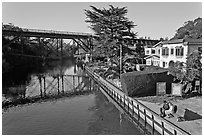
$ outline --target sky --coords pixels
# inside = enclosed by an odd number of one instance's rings
[[[127,7],[128,10],[127,17],[137,25],[132,31],[137,32],[138,37],[149,37],[152,39],[160,39],[161,37],[166,38],[166,37],[171,38],[173,37],[179,27],[183,26],[184,22],[195,19],[202,16],[202,3],[200,2],[143,2],[115,2],[111,3],[99,2],[61,2],[27,2],[2,2],[2,23],[11,23],[17,26],[24,28],[42,29],[55,30],[75,32],[88,32],[93,33],[89,27],[87,26],[91,25],[85,22],[86,16],[83,9],[91,9],[90,4],[99,8],[109,8],[109,4],[110,5],[121,7]]]

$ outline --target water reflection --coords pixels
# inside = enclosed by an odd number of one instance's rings
[[[94,93],[87,95],[64,98],[59,99],[42,103],[43,104],[37,103],[30,105],[25,105],[22,107],[9,108],[6,112],[3,113],[2,124],[2,134],[35,135],[40,135],[38,134],[47,135],[58,135],[56,134],[65,135],[74,135],[87,134],[91,135],[104,134],[110,134],[108,135],[117,134],[141,134],[135,127],[132,123],[131,123],[124,117],[120,125],[120,112],[115,108],[113,104],[109,102],[105,96],[98,90],[94,89]]]
[[[71,59],[66,59],[68,60],[58,61],[54,61],[48,62],[42,66],[31,66],[33,67],[28,66],[18,67],[9,72],[3,74],[3,86],[2,84],[3,90],[3,100],[8,99],[15,99],[21,97],[31,96],[35,96],[40,94],[40,83],[42,79],[38,76],[43,74],[46,78],[45,77],[46,83],[46,88],[51,88],[46,90],[50,91],[57,90],[56,86],[58,83],[56,76],[59,75],[68,75],[66,74],[73,75],[79,75],[77,74],[83,75],[84,73],[82,69],[77,67],[75,63],[75,60]],[[73,86],[69,83],[73,83],[73,79],[66,77],[65,78],[66,81],[65,86],[66,90],[71,89],[69,90],[73,90]],[[79,78],[75,86],[80,83],[84,79],[80,78]],[[52,92],[49,93],[52,94]]]
[[[68,77],[62,79],[67,84],[64,84],[64,89],[68,91],[75,89],[79,91],[83,89],[92,90],[95,92],[87,92],[90,94],[76,96],[72,97],[65,97],[58,99],[54,99],[41,103],[36,103],[15,107],[9,108],[3,112],[2,119],[2,133],[6,135],[8,134],[19,135],[62,135],[91,134],[89,135],[98,134],[141,134],[132,123],[131,123],[124,117],[120,121],[120,112],[108,100],[101,92],[97,90],[97,86],[86,77]],[[38,94],[40,90],[39,85],[39,74],[43,74],[46,75],[45,80],[47,86],[42,86],[42,88],[46,87],[46,91],[53,88],[53,92],[57,93],[56,87],[58,84],[57,77],[53,77],[52,75],[64,74],[65,75],[80,75],[84,74],[83,70],[75,65],[73,61],[68,60],[64,62],[52,62],[49,64],[37,69],[31,68],[23,70],[24,69],[15,70],[6,76],[12,76],[8,77],[3,76],[4,85],[4,89],[9,87],[10,91],[4,92],[5,97],[8,98],[10,93],[12,98],[14,98],[14,93],[11,94],[12,88],[15,92],[25,91],[23,92],[27,94],[22,94],[22,96],[34,96]],[[75,86],[72,85],[73,81],[75,81]],[[58,87],[63,87],[60,83]],[[50,82],[52,85],[48,86]],[[59,83],[62,82],[61,78]],[[17,96],[20,96],[16,92]],[[19,88],[17,91],[17,86]],[[9,83],[13,82],[14,84]]]

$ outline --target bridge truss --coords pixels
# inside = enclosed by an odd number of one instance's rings
[[[44,59],[45,58],[49,58],[50,54],[54,54],[55,59],[56,58],[60,58],[64,57],[69,56],[70,53],[66,52],[68,49],[71,43],[75,46],[79,55],[79,49],[82,49],[84,53],[90,53],[91,50],[93,46],[92,42],[95,37],[96,39],[96,36],[88,33],[79,33],[75,32],[57,31],[49,30],[29,29],[23,28],[15,29],[3,27],[2,30],[2,35],[10,39],[10,41],[6,43],[3,43],[3,49],[7,47],[12,43],[17,41],[20,43],[26,40],[29,40],[29,43],[38,47],[40,53],[42,51],[41,49],[45,48],[49,49],[44,53],[42,53]],[[24,55],[28,57],[30,55],[25,55],[23,51],[24,51],[22,45],[21,52],[15,53],[15,55]],[[70,41],[67,45],[64,41],[66,40]],[[77,52],[74,53],[77,54]]]
[[[93,49],[93,40],[97,38],[98,38],[98,36],[90,34],[91,33],[84,33],[70,32],[64,31],[44,30],[37,29],[15,28],[3,27],[2,30],[2,35],[10,38],[10,41],[6,43],[3,43],[3,49],[7,47],[12,43],[16,41],[21,42],[26,39],[29,39],[33,45],[34,45],[39,49],[39,53],[40,52],[45,50],[40,50],[44,48],[50,49],[44,52],[46,53],[42,53],[44,59],[45,58],[49,58],[53,53],[55,58],[62,58],[68,56],[69,56],[70,52],[67,52],[70,45],[75,45],[76,49],[77,49],[75,53],[73,54],[81,55],[80,51],[84,51],[82,52],[83,54],[90,53]],[[131,39],[131,46],[127,47],[133,50],[136,50],[136,47],[140,45],[141,46],[150,45],[154,45],[159,42],[158,40],[144,39]],[[29,57],[29,55],[25,55],[23,49],[23,45],[20,53],[16,53],[15,55],[24,55]],[[67,45],[64,41],[69,39],[69,43]]]

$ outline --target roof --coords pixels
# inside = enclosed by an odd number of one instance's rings
[[[187,44],[202,44],[202,39],[196,39],[190,38],[187,38],[183,39],[174,39],[166,41],[161,42],[164,44],[171,44],[182,43],[187,42]]]
[[[145,45],[145,48],[152,48],[154,46],[152,45]]]
[[[158,47],[156,46],[162,45],[163,42],[161,41],[159,42],[154,45],[152,46],[154,47]]]
[[[173,40],[163,41],[163,44],[170,44],[183,43],[184,41],[184,39],[171,39]]]
[[[147,59],[150,58],[154,56],[155,57],[160,58],[160,56],[156,55],[151,55],[147,56],[143,59]]]

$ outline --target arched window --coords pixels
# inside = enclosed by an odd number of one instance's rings
[[[181,46],[177,47],[176,48],[176,56],[183,56],[184,54],[184,48]]]
[[[164,47],[163,49],[162,47],[162,55],[167,56],[169,55],[169,48],[168,47]]]

